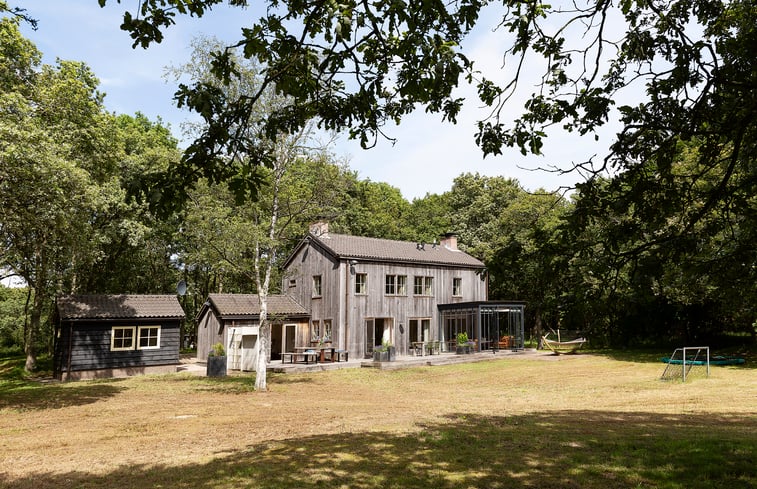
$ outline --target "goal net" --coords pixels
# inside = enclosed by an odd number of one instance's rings
[[[661,360],[667,364],[660,380],[679,380],[684,383],[689,377],[709,377],[710,369],[710,356],[709,347],[684,347],[682,348],[677,348],[670,357],[666,357]]]

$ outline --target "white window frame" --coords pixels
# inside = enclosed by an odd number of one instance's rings
[[[161,344],[160,340],[161,334],[161,326],[157,325],[145,325],[140,327],[139,325],[136,340],[136,349],[140,350],[159,349]],[[153,329],[157,329],[157,334],[155,337],[156,341],[156,345],[141,346],[142,335],[143,331],[150,330]],[[147,339],[152,338],[152,336],[148,336]]]
[[[134,350],[137,342],[136,330],[136,326],[114,326],[111,328],[111,332],[110,351],[125,351]],[[116,331],[125,331],[130,329],[131,333],[131,344],[128,346],[115,347],[116,340]],[[123,340],[123,337],[119,339]]]

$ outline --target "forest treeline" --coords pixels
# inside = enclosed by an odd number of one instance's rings
[[[446,192],[408,201],[395,186],[363,179],[327,148],[308,150],[289,167],[277,190],[282,224],[274,237],[277,260],[284,260],[314,221],[328,220],[331,232],[430,243],[446,232],[457,233],[461,248],[486,263],[491,299],[523,300],[527,303],[527,328],[533,332],[557,328],[581,331],[594,345],[616,347],[755,340],[755,196],[734,193],[726,205],[711,205],[697,197],[719,184],[718,172],[733,171],[726,167],[704,171],[697,166],[700,147],[694,139],[679,143],[673,177],[664,186],[650,190],[648,207],[624,193],[638,173],[653,174],[658,170],[653,158],[635,171],[578,186],[571,194],[547,190],[525,191],[517,180],[462,172]],[[18,19],[0,20],[0,266],[5,277],[17,276],[28,286],[19,288],[0,287],[0,347],[50,351],[55,297],[72,293],[174,293],[180,279],[188,283],[188,293],[181,297],[191,331],[194,316],[210,292],[255,293],[254,258],[267,255],[259,246],[271,197],[269,168],[258,166],[260,188],[255,197],[241,203],[229,182],[199,179],[179,205],[163,206],[160,186],[145,186],[182,158],[182,152],[170,129],[141,115],[112,114],[105,109],[96,75],[83,62],[59,61],[54,65],[41,65],[41,52],[18,32]],[[274,277],[271,293],[279,292],[280,281]],[[690,221],[679,217],[696,213],[697,220]]]

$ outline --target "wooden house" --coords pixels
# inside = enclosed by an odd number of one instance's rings
[[[205,360],[214,344],[219,343],[223,344],[227,355],[227,368],[233,370],[254,371],[257,358],[256,351],[260,313],[260,303],[259,296],[254,294],[210,294],[198,314],[197,321],[197,358]],[[292,351],[296,344],[303,344],[306,340],[309,317],[308,311],[291,297],[280,295],[272,295],[268,297],[268,318],[271,323],[271,344],[270,359],[281,360],[281,352]]]
[[[119,376],[174,371],[179,363],[180,330],[185,314],[176,297],[171,295],[73,295],[58,298],[56,307],[54,372],[57,379],[69,380]]]
[[[454,304],[466,305],[487,300],[488,286],[484,263],[457,248],[456,235],[445,235],[439,243],[418,243],[342,235],[329,233],[327,224],[319,223],[311,227],[310,233],[298,245],[284,263],[282,290],[310,310],[310,342],[331,340],[337,348],[347,350],[352,358],[369,357],[378,345],[391,344],[399,355],[409,354],[415,343],[433,341],[448,349],[457,332],[467,331],[471,338],[481,334],[471,322],[448,320],[443,324],[439,305],[448,304],[447,316],[454,315]]]

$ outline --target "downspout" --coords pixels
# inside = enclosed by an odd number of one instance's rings
[[[345,268],[346,272],[345,277],[345,306],[343,322],[344,336],[344,350],[349,351],[349,340],[348,342],[349,332],[348,322],[349,314],[349,307],[350,285],[350,267],[349,262],[345,262],[346,266]]]

